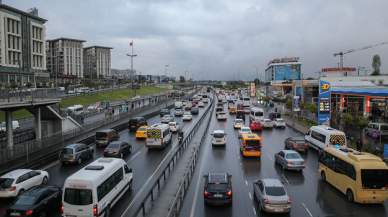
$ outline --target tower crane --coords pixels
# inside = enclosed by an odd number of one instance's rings
[[[343,52],[342,51],[338,53],[334,53],[333,55],[335,58],[338,54],[340,57],[340,67],[342,70],[343,64],[343,55],[348,53],[355,52],[357,51],[366,49],[381,45],[386,44],[388,43],[388,41],[384,42],[377,44],[366,46],[361,48],[353,49]]]

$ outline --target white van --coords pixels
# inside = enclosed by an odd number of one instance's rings
[[[183,108],[183,103],[179,101],[175,102],[175,107],[176,109],[180,109]]]
[[[17,121],[12,121],[12,126],[13,130],[19,130],[19,122]],[[1,132],[6,132],[6,122],[2,122],[1,125]]]
[[[68,107],[67,110],[68,111],[77,115],[79,114],[83,116],[84,116],[84,109],[82,105],[73,105],[75,106]]]
[[[251,110],[249,114],[249,118],[250,122],[255,121],[260,121],[264,119],[264,110],[260,108],[254,107],[255,108],[251,108]]]
[[[132,190],[132,182],[133,176],[132,169],[128,168],[127,164],[123,159],[109,158],[99,158],[99,159],[86,166],[67,178],[63,187],[62,206],[63,216],[77,216],[81,217],[98,216],[109,216],[112,208],[128,189]]]
[[[370,123],[370,124],[365,130],[366,135],[372,136],[370,135],[375,131],[377,131],[379,135],[386,136],[388,136],[388,124],[386,123]]]
[[[319,151],[320,151],[325,148],[330,147],[345,147],[346,149],[347,145],[346,136],[344,132],[328,127],[324,125],[320,125],[318,126],[314,126],[310,128],[310,130],[306,133],[305,138],[307,144],[311,147]]]
[[[244,107],[250,106],[250,97],[243,97],[243,103]]]
[[[168,124],[157,123],[147,128],[146,137],[146,147],[149,148],[165,148],[167,144],[171,142],[172,138],[172,133]]]

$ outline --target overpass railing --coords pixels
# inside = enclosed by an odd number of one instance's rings
[[[4,103],[20,101],[31,101],[48,99],[52,99],[61,98],[60,92],[58,90],[50,88],[38,88],[40,89],[30,90],[1,90],[0,93],[0,103]]]

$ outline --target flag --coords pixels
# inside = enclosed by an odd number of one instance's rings
[[[132,43],[131,41],[130,46],[133,46],[133,42]]]

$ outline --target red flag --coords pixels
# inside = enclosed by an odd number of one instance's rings
[[[132,43],[131,41],[130,46],[133,46],[133,42]]]

